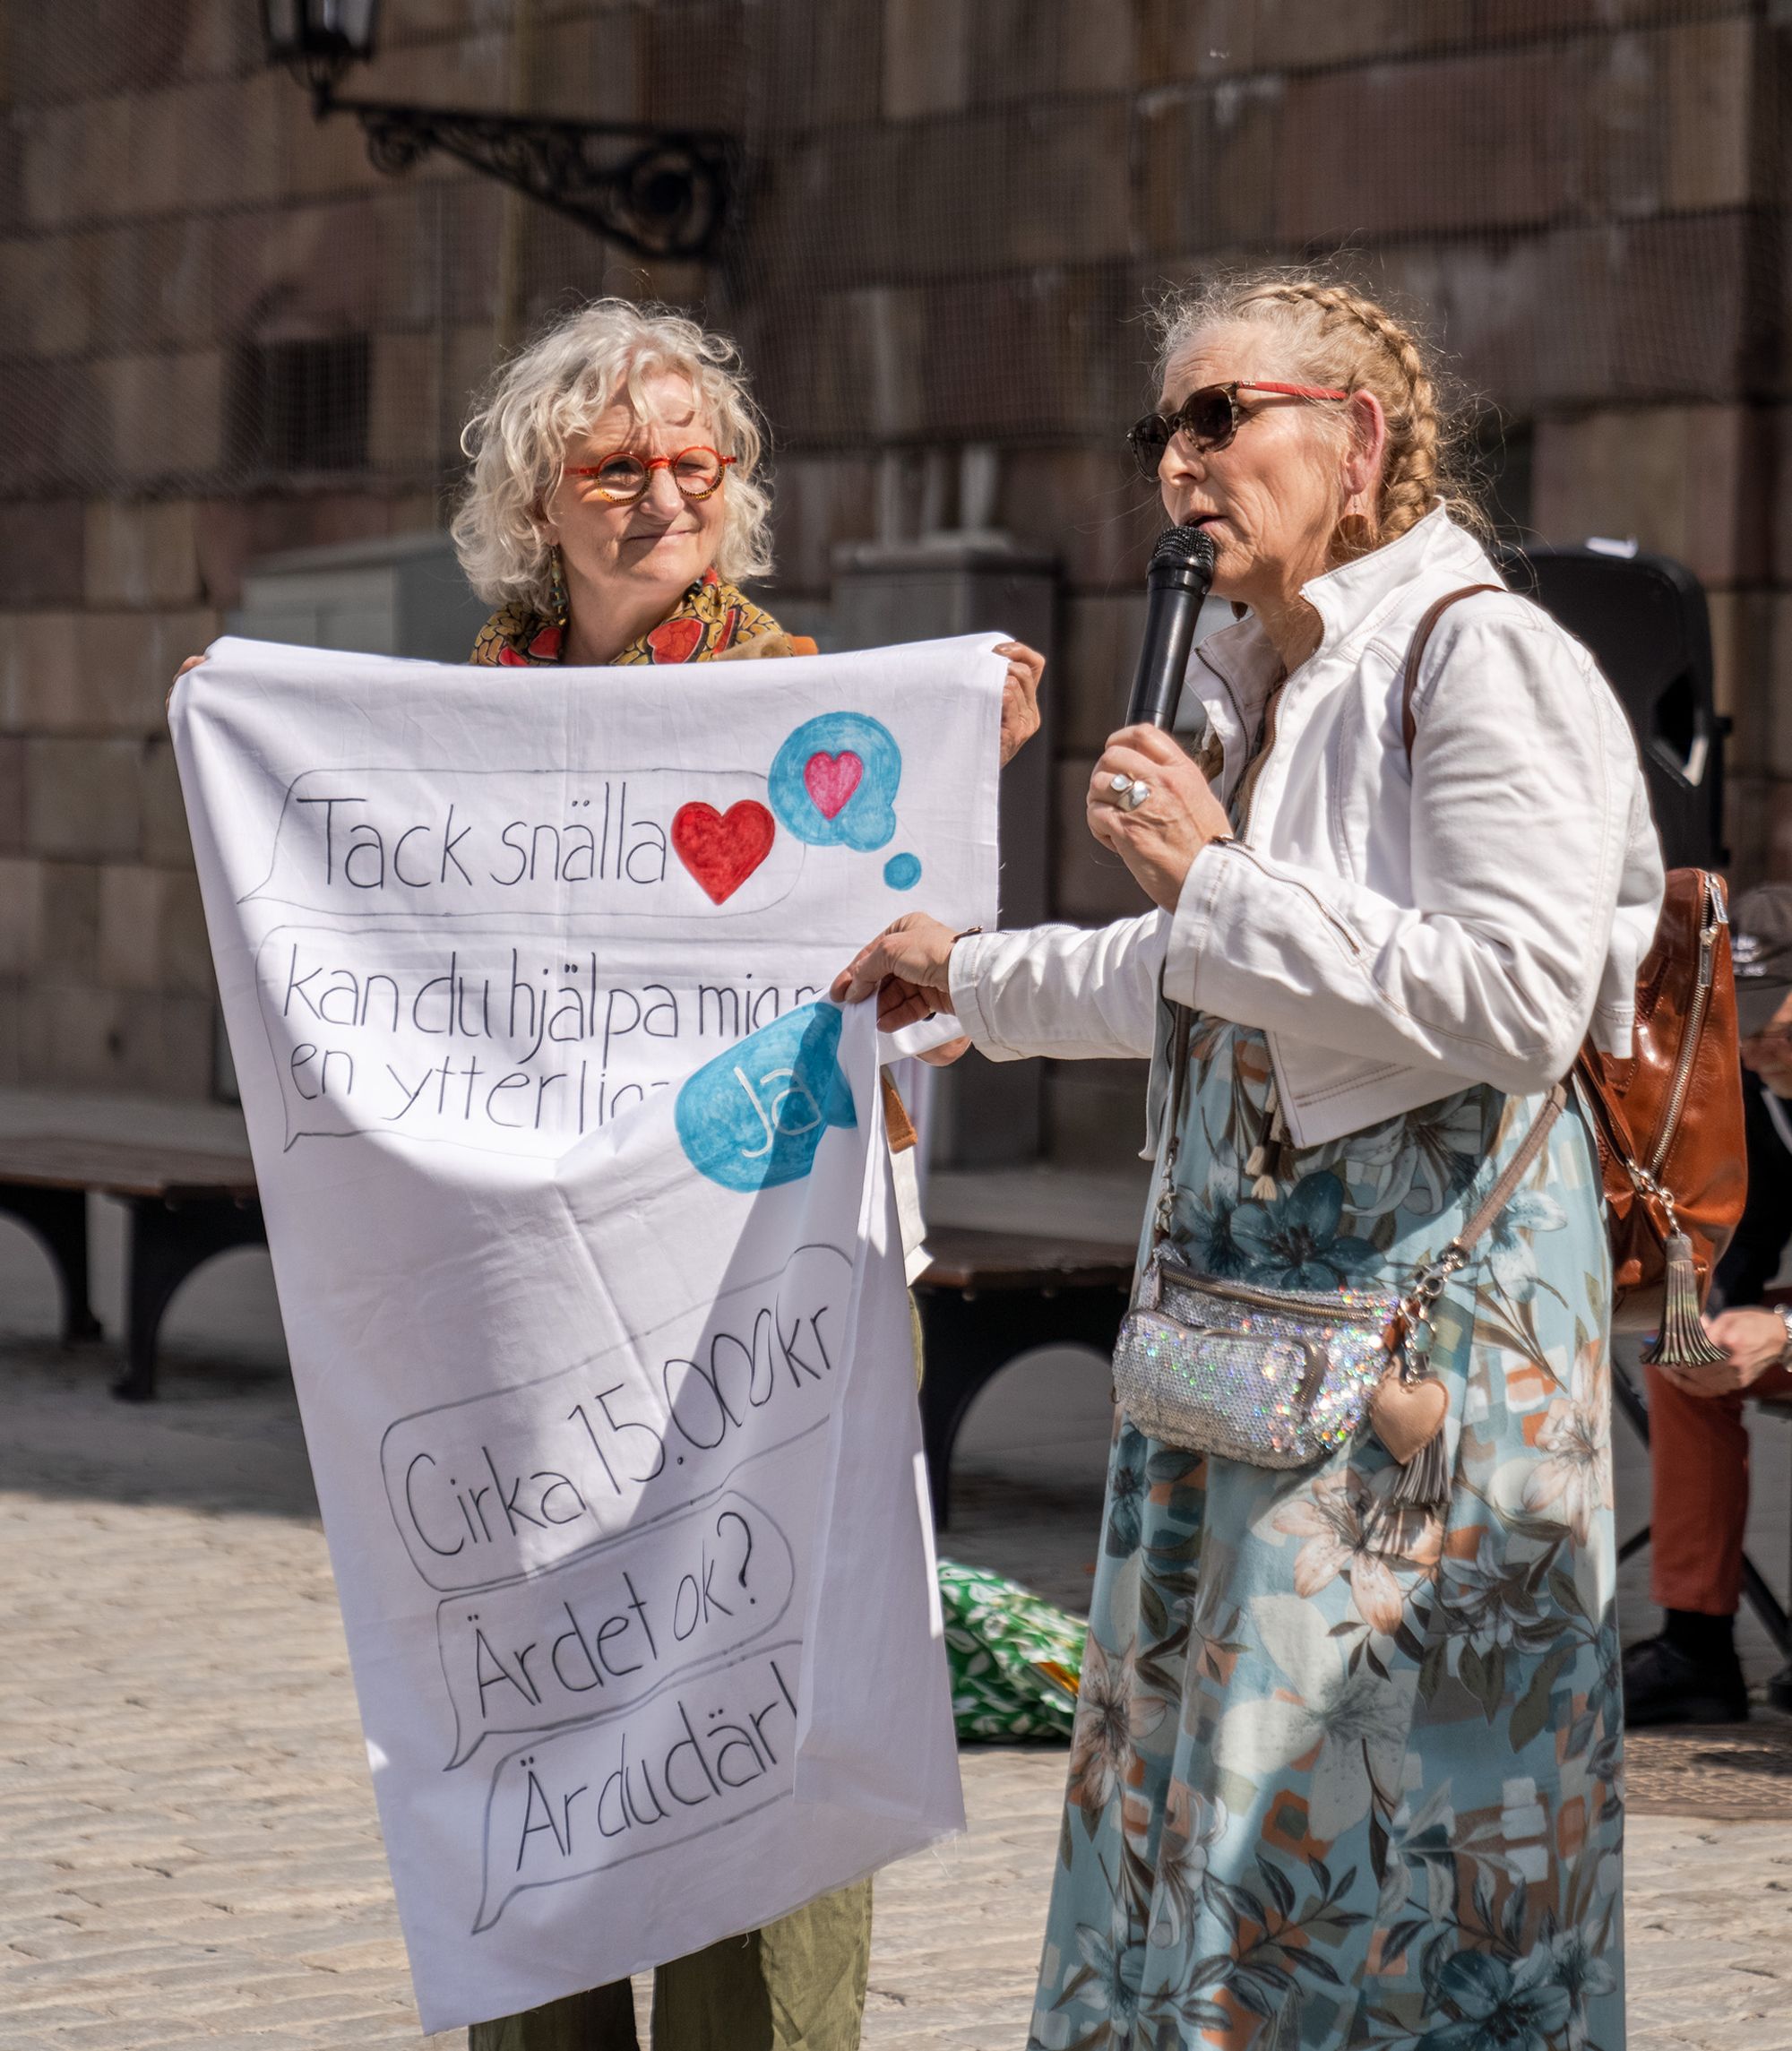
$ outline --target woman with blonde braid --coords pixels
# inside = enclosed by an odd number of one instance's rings
[[[1423,348],[1384,308],[1326,280],[1282,276],[1216,286],[1168,309],[1159,405],[1131,437],[1173,521],[1204,524],[1216,545],[1215,590],[1245,616],[1198,648],[1187,681],[1207,713],[1198,762],[1152,728],[1116,733],[1090,779],[1087,820],[1158,908],[1113,926],[958,936],[922,914],[897,922],[841,975],[837,995],[880,997],[885,1024],[946,1007],[989,1057],[1155,1056],[1150,1096],[1165,1200],[1144,1239],[1194,1277],[1299,1292],[1398,1294],[1460,1237],[1472,1244],[1432,1309],[1426,1422],[1402,1435],[1391,1401],[1329,1456],[1292,1470],[1185,1451],[1118,1416],[1031,2046],[1038,2051],[1623,2051],[1621,1724],[1607,1407],[1608,1263],[1595,1146],[1578,1110],[1554,1094],[1582,1039],[1628,1053],[1634,973],[1658,913],[1662,872],[1633,737],[1586,651],[1502,583],[1447,476],[1438,403]]]

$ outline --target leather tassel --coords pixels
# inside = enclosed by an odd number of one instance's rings
[[[1274,1157],[1279,1150],[1267,1136],[1253,1149],[1245,1164],[1245,1172],[1253,1178],[1250,1188],[1251,1199],[1260,1202],[1271,1202],[1277,1198],[1278,1185],[1272,1170]]]
[[[1260,1202],[1274,1202],[1278,1194],[1278,1177],[1285,1177],[1291,1173],[1293,1153],[1282,1116],[1277,1085],[1272,1076],[1268,1086],[1265,1102],[1265,1123],[1261,1138],[1245,1160],[1245,1172],[1252,1177],[1251,1197]]]
[[[1677,1229],[1666,1237],[1664,1297],[1660,1331],[1640,1355],[1646,1365],[1682,1366],[1713,1364],[1727,1358],[1726,1353],[1709,1340],[1701,1320],[1698,1280],[1690,1239]]]
[[[1389,1510],[1442,1510],[1449,1504],[1451,1478],[1446,1456],[1447,1432],[1442,1426],[1409,1461],[1401,1467],[1385,1500]]]

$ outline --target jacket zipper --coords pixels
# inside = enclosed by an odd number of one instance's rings
[[[1687,1096],[1714,983],[1716,944],[1719,931],[1728,922],[1720,883],[1709,875],[1705,878],[1706,918],[1701,930],[1699,974],[1693,1012],[1683,1038],[1668,1102],[1648,1170],[1651,1177],[1658,1179],[1673,1144]]]
[[[1271,1311],[1296,1312],[1323,1321],[1348,1324],[1365,1323],[1369,1317],[1383,1317],[1398,1306],[1399,1297],[1393,1290],[1379,1292],[1353,1291],[1348,1301],[1339,1300],[1327,1292],[1281,1291],[1239,1283],[1221,1278],[1201,1276],[1161,1260],[1158,1266],[1163,1283]]]
[[[1360,957],[1364,951],[1361,942],[1338,912],[1314,889],[1295,878],[1283,875],[1268,868],[1246,842],[1236,836],[1225,844],[1234,848],[1271,880],[1293,887],[1305,894],[1348,947],[1353,955]]]

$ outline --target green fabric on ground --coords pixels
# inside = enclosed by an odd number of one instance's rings
[[[1030,1737],[1069,1737],[1075,1718],[1074,1687],[1082,1655],[1085,1626],[1053,1605],[997,1574],[942,1559],[938,1570],[955,1725],[961,1741]]]

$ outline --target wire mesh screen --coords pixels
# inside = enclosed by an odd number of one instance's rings
[[[13,496],[234,494],[363,485],[394,494],[446,487],[468,397],[499,353],[574,299],[608,289],[687,302],[738,336],[782,452],[848,453],[982,444],[1109,451],[1146,391],[1148,298],[1217,263],[1322,256],[1426,316],[1479,399],[1520,421],[1551,409],[1730,399],[1779,374],[1778,32],[1740,0],[1398,0],[1370,8],[1286,0],[1245,7],[1141,0],[389,0],[376,62],[343,83],[352,96],[725,129],[743,148],[729,230],[713,262],[650,264],[470,170],[433,158],[397,178],[373,170],[351,117],[315,121],[303,90],[264,60],[254,0],[72,0],[10,13],[7,31],[0,487]]]

